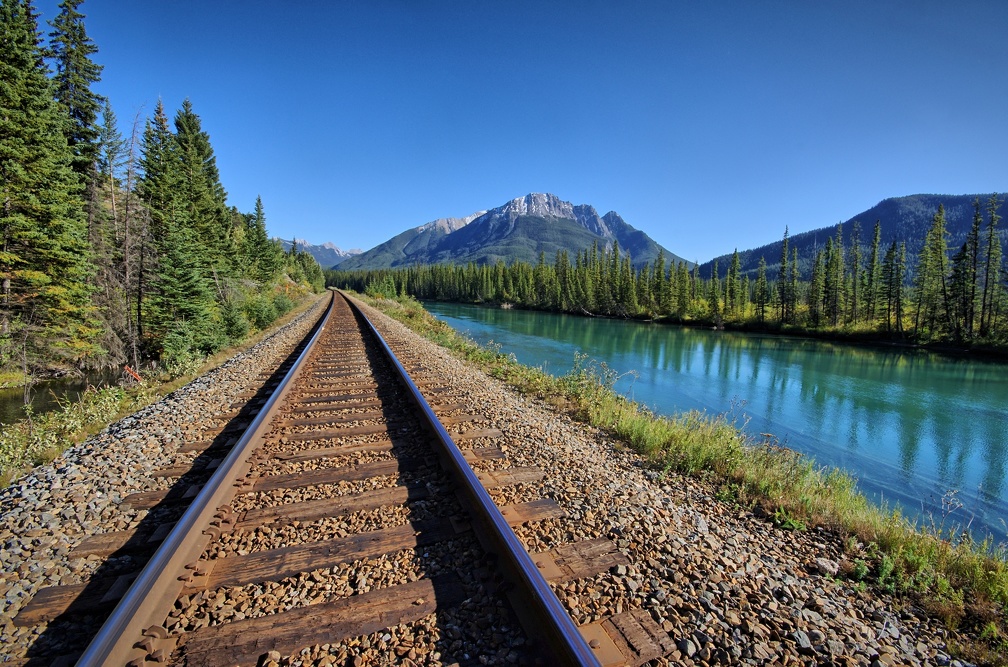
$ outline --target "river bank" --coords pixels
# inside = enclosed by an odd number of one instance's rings
[[[505,432],[503,446],[513,462],[552,471],[535,491],[556,500],[568,515],[534,531],[523,527],[517,532],[530,549],[547,548],[588,536],[606,536],[628,555],[631,564],[616,573],[619,587],[581,579],[556,592],[578,622],[629,609],[643,610],[668,634],[676,650],[651,664],[738,664],[959,665],[972,639],[929,616],[912,599],[877,592],[857,579],[858,563],[850,543],[822,526],[794,532],[724,498],[705,479],[655,469],[607,431],[582,424],[546,400],[512,390],[504,383],[379,313],[375,318],[384,336],[397,339],[449,384],[454,394],[467,397],[466,411],[484,415]],[[58,636],[60,628],[17,628],[10,619],[41,586],[85,581],[96,562],[74,557],[71,550],[87,536],[120,529],[138,521],[141,513],[119,507],[128,493],[164,488],[169,482],[152,471],[177,464],[179,446],[218,429],[237,399],[282,353],[266,346],[253,349],[63,454],[53,464],[41,466],[0,494],[0,537],[5,545],[0,592],[0,643],[6,659],[42,653],[37,638]],[[422,315],[388,302],[382,306],[407,320]],[[317,664],[293,655],[283,659],[286,664]],[[363,661],[383,659],[370,653]]]
[[[295,307],[264,330],[254,334],[240,344],[203,360],[192,372],[167,380],[159,379],[160,373],[156,372],[126,386],[111,381],[104,386],[85,385],[75,398],[57,396],[48,410],[33,410],[26,412],[19,407],[11,411],[19,418],[0,423],[0,486],[4,486],[15,477],[36,465],[50,461],[73,444],[79,443],[117,419],[142,408],[182,386],[199,374],[206,374],[232,357],[245,352],[302,317],[305,311],[317,307],[321,295],[307,296]]]
[[[559,379],[520,365],[497,351],[481,349],[460,337],[413,302],[398,303],[382,299],[382,306],[415,329],[526,393],[542,397],[582,420],[594,423],[643,455],[645,464],[659,471],[679,471],[706,484],[709,494],[735,506],[754,509],[780,526],[804,529],[823,527],[844,542],[848,574],[854,581],[874,585],[880,591],[895,591],[914,604],[919,604],[951,626],[968,626],[976,637],[982,634],[987,638],[974,645],[981,655],[995,645],[995,665],[1005,662],[1005,606],[1008,601],[1008,571],[1002,556],[992,560],[984,554],[996,545],[964,543],[953,545],[928,533],[916,532],[902,516],[884,513],[861,496],[848,476],[820,468],[811,460],[775,446],[742,447],[737,429],[702,415],[686,415],[673,419],[656,418],[649,411],[608,391],[594,391],[602,377],[581,371]],[[592,389],[587,397],[570,391],[572,385],[585,381]]]

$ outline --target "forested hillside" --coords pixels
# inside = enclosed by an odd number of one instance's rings
[[[160,101],[150,119],[137,119],[127,137],[120,133],[111,102],[91,91],[103,69],[92,59],[99,50],[86,34],[80,0],[63,0],[45,43],[31,1],[1,0],[0,5],[0,355],[0,373],[9,378],[95,367],[138,366],[147,358],[178,371],[267,324],[309,290],[322,289],[322,270],[308,253],[285,252],[267,237],[264,204],[258,199],[248,214],[228,204],[210,139],[188,99],[171,119]]]
[[[909,264],[906,241],[882,244],[881,224],[875,224],[869,243],[851,243],[840,224],[811,254],[802,255],[786,236],[781,242],[778,276],[771,276],[766,261],[760,260],[754,277],[743,273],[740,253],[734,253],[724,266],[715,261],[705,276],[699,266],[688,267],[683,261],[668,268],[663,254],[638,268],[617,242],[607,249],[596,244],[572,258],[564,251],[558,251],[550,264],[542,253],[536,264],[512,263],[419,266],[406,269],[352,272],[334,271],[327,273],[327,283],[386,296],[409,295],[422,299],[501,304],[579,314],[668,320],[673,322],[814,333],[827,336],[903,340],[1005,349],[1008,344],[1008,325],[1004,261],[999,226],[1002,200],[994,194],[985,203],[974,197],[970,226],[961,247],[950,247],[946,211],[940,203],[932,213],[914,265]]]
[[[879,222],[881,232],[880,243],[884,248],[894,243],[906,243],[908,266],[914,267],[934,214],[940,205],[944,207],[949,247],[958,248],[965,242],[972,224],[975,198],[987,203],[993,195],[989,193],[978,195],[941,195],[925,194],[888,198],[871,208],[841,223],[841,228],[849,246],[858,245],[863,253],[871,242],[875,222]],[[800,271],[807,275],[811,270],[816,251],[824,249],[828,239],[835,236],[837,227],[833,225],[788,236],[788,247],[798,250]],[[767,263],[768,277],[776,280],[781,264],[782,239],[756,248],[738,251],[740,262],[740,274],[754,277],[762,257]],[[732,255],[728,253],[701,264],[701,275],[709,275],[715,261],[723,268],[728,266]],[[1008,212],[1008,204],[1002,197],[996,213],[1003,219]],[[1008,237],[1008,229],[1000,230],[1002,242]]]

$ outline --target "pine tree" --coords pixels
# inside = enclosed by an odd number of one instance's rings
[[[67,141],[73,154],[73,169],[85,181],[90,180],[97,156],[97,142],[99,137],[98,116],[103,104],[102,98],[91,90],[91,86],[99,81],[103,67],[90,59],[99,50],[86,34],[83,15],[78,9],[84,0],[64,0],[59,4],[60,12],[50,24],[54,31],[50,33],[50,47],[49,54],[55,65],[56,98],[69,120],[66,130]]]
[[[722,326],[722,313],[720,305],[720,282],[718,274],[718,263],[715,259],[713,266],[708,295],[708,302],[711,318],[717,327]]]
[[[898,245],[894,240],[886,252],[881,268],[881,281],[882,291],[885,297],[885,316],[886,330],[890,332],[894,330],[902,336],[903,330],[903,285],[906,269],[906,255],[905,242]]]
[[[782,243],[782,249],[780,265],[780,270],[778,278],[779,288],[778,288],[780,303],[780,314],[779,319],[782,324],[786,322],[787,318],[788,291],[787,286],[787,272],[789,256],[788,235],[788,228],[786,225]]]
[[[741,303],[741,292],[739,280],[740,266],[740,259],[736,248],[733,254],[726,280],[726,305],[725,309],[726,315],[733,315],[740,311]]]
[[[86,364],[100,352],[95,340],[100,332],[91,300],[90,264],[78,181],[71,167],[72,155],[62,131],[66,119],[56,103],[39,46],[37,23],[29,3],[5,0],[0,6],[0,198],[0,343],[6,363],[17,343],[22,362],[34,368],[52,365]]]
[[[879,256],[881,233],[880,221],[876,221],[874,229],[872,248],[867,269],[865,275],[864,297],[866,318],[870,323],[875,321],[880,275],[880,256]]]
[[[792,260],[789,266],[788,307],[788,312],[789,322],[793,324],[797,323],[797,310],[799,279],[798,256],[797,247],[792,247]]]
[[[194,111],[190,100],[186,99],[174,118],[175,136],[182,165],[182,181],[190,224],[200,242],[200,251],[197,256],[201,267],[208,277],[223,278],[230,275],[235,270],[231,218],[226,207],[226,193],[221,183],[215,157],[208,134],[202,130],[201,120]]]
[[[767,282],[765,257],[761,257],[758,269],[757,279],[755,289],[755,302],[758,319],[762,325],[765,321],[765,312],[769,299],[769,287]]]
[[[807,298],[810,324],[814,327],[820,326],[822,322],[822,317],[824,300],[825,282],[825,256],[822,251],[818,251],[815,255],[810,283]],[[831,246],[831,240],[827,247]]]
[[[976,302],[978,295],[979,260],[981,249],[981,241],[980,237],[983,219],[979,197],[974,200],[974,215],[971,228],[967,235],[965,246],[966,259],[965,274],[965,285],[963,321],[963,327],[967,338],[972,339],[976,329]]]
[[[902,336],[904,331],[903,324],[903,305],[904,301],[903,294],[903,287],[906,275],[906,247],[905,242],[900,242],[899,249],[896,259],[893,281],[894,305],[897,332]]]
[[[970,261],[969,242],[967,241],[953,257],[951,265],[951,274],[949,280],[950,301],[949,306],[954,338],[957,342],[961,342],[967,337],[968,321],[970,305]]]
[[[915,317],[915,332],[919,337],[926,331],[928,335],[934,335],[938,324],[948,322],[949,302],[947,281],[948,269],[946,220],[943,204],[939,204],[938,210],[934,216],[918,261],[916,288],[917,310]]]
[[[272,281],[282,266],[282,250],[268,238],[265,221],[265,214],[261,196],[257,196],[254,213],[247,217],[243,241],[246,273],[251,277],[262,284]]]
[[[651,293],[654,301],[653,306],[654,310],[660,313],[665,313],[668,309],[669,295],[668,282],[666,274],[666,261],[664,253],[664,249],[660,248],[652,268],[652,273],[650,277],[651,287]]]
[[[219,342],[214,325],[216,305],[206,272],[210,270],[200,238],[190,217],[194,207],[188,197],[191,193],[192,174],[186,174],[181,149],[169,127],[163,104],[159,100],[152,123],[148,122],[144,135],[141,163],[143,172],[138,188],[151,216],[152,237],[156,258],[154,266],[148,269],[151,284],[147,295],[142,289],[138,297],[143,303],[149,300],[150,310],[139,318],[156,351],[172,336],[168,355],[213,351]]]
[[[684,317],[689,309],[693,291],[693,281],[685,262],[680,262],[677,269],[678,277],[677,284],[678,290],[676,296],[676,314],[680,319]],[[694,271],[698,270],[694,264]]]
[[[985,246],[984,274],[981,309],[980,336],[986,337],[992,334],[995,305],[998,300],[1002,250],[997,228],[1000,217],[997,212],[1000,202],[996,192],[988,201],[988,222]]]
[[[844,249],[842,231],[842,225],[838,223],[835,243],[832,244],[832,252],[828,244],[826,270],[828,275],[826,285],[826,298],[828,302],[826,309],[827,316],[833,326],[838,326],[844,311],[845,299],[844,289],[845,281],[845,270]]]
[[[851,239],[851,248],[848,257],[850,261],[849,270],[848,295],[849,293],[849,321],[857,322],[859,317],[859,304],[861,274],[860,224],[856,220],[853,224]]]

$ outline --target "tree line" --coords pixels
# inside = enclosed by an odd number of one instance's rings
[[[210,139],[188,99],[171,119],[160,100],[151,118],[135,117],[128,137],[121,134],[111,104],[92,90],[103,69],[92,58],[99,50],[86,33],[80,0],[63,0],[45,45],[32,0],[0,0],[0,197],[0,371],[31,374],[159,360],[170,367],[189,364],[266,325],[308,290],[322,290],[324,277],[315,259],[295,247],[286,253],[267,236],[261,197],[250,214],[228,205]]]
[[[723,271],[715,262],[709,275],[701,277],[698,265],[668,264],[662,252],[654,262],[635,269],[628,254],[622,252],[617,242],[603,248],[597,243],[571,258],[566,251],[558,251],[549,263],[541,252],[537,263],[438,265],[367,271],[328,271],[326,284],[388,296],[411,295],[420,299],[498,304],[576,314],[651,319],[716,326],[827,332],[965,345],[979,344],[1003,346],[1008,342],[1003,256],[998,226],[1000,201],[996,194],[987,203],[975,199],[973,224],[966,241],[950,258],[944,209],[940,204],[918,253],[917,265],[908,268],[906,242],[881,247],[881,226],[877,221],[871,241],[862,238],[859,223],[854,223],[847,239],[842,225],[837,225],[835,235],[806,262],[789,243],[786,228],[778,262],[769,268],[763,257],[754,280],[741,272],[737,250]],[[804,275],[801,266],[812,267]]]

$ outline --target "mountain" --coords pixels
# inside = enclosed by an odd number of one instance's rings
[[[907,243],[907,270],[913,270],[917,262],[917,255],[940,203],[944,206],[949,237],[948,245],[950,257],[961,247],[972,224],[974,200],[979,197],[984,218],[984,230],[988,221],[987,206],[991,194],[949,195],[919,194],[886,199],[842,223],[843,246],[849,250],[855,221],[859,223],[863,262],[868,260],[876,221],[880,221],[880,257],[893,241]],[[789,236],[789,248],[798,248],[799,268],[803,278],[808,279],[817,249],[823,249],[828,239],[836,237],[836,224]],[[775,279],[779,270],[782,240],[778,240],[750,250],[739,251],[741,274],[756,275],[760,258],[765,258],[768,277]],[[710,277],[713,263],[717,260],[720,276],[725,276],[733,255],[726,254],[700,265],[700,275],[705,278]],[[1004,221],[1008,217],[1008,205],[1002,196],[998,212]],[[1002,240],[1008,239],[1008,225],[1001,223],[999,227]]]
[[[320,245],[307,244],[305,241],[296,241],[300,250],[309,252],[316,260],[323,269],[331,268],[341,263],[345,260],[361,253],[360,249],[353,249],[344,251],[329,241]],[[289,251],[295,241],[291,241],[280,239],[274,239],[280,242],[284,251]]]
[[[654,261],[661,247],[643,232],[629,225],[615,211],[602,216],[590,205],[573,205],[551,194],[533,193],[510,201],[499,207],[462,218],[444,218],[406,231],[370,250],[341,263],[340,270],[372,269],[443,263],[511,263],[517,260],[532,264],[536,263],[541,252],[551,264],[557,251],[566,249],[573,263],[577,254],[597,243],[605,249],[617,240],[622,252],[629,252],[635,267]],[[666,259],[677,262],[685,260],[664,249]]]

